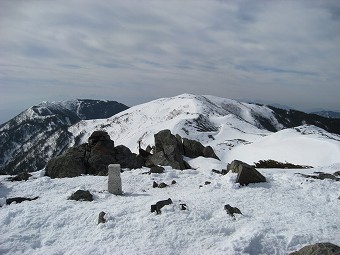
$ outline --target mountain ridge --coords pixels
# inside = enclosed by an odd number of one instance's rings
[[[212,146],[226,162],[237,155],[230,153],[234,148],[247,146],[284,129],[307,125],[319,126],[324,129],[324,143],[318,143],[327,146],[334,146],[329,143],[338,143],[337,138],[333,139],[332,133],[337,134],[340,120],[333,120],[293,110],[285,110],[263,105],[241,102],[235,100],[206,95],[183,94],[174,97],[157,99],[143,104],[137,105],[119,112],[107,118],[84,120],[79,120],[80,110],[76,103],[65,101],[63,109],[58,116],[54,116],[55,122],[61,124],[57,127],[44,122],[45,116],[52,117],[48,113],[52,109],[30,108],[31,113],[46,113],[44,117],[33,118],[44,132],[35,135],[38,140],[35,146],[30,145],[31,141],[24,137],[31,135],[30,131],[34,128],[27,123],[22,127],[17,140],[13,141],[17,147],[22,143],[25,152],[26,158],[22,154],[18,153],[10,166],[4,167],[4,161],[0,162],[2,167],[0,172],[13,173],[21,171],[36,171],[44,167],[49,159],[63,153],[66,149],[86,142],[93,131],[100,130],[106,130],[115,144],[125,145],[133,152],[138,153],[138,147],[139,141],[143,148],[153,144],[154,134],[164,129],[170,129],[172,133],[177,134],[183,137],[200,141],[205,146]],[[317,139],[316,134],[305,134],[305,137]],[[0,158],[6,158],[10,155],[4,151]],[[0,142],[3,137],[3,127],[0,127]],[[300,164],[308,164],[308,162],[290,162]],[[21,162],[26,162],[20,167],[16,166]],[[88,108],[93,111],[91,103]],[[336,131],[329,134],[327,130]],[[70,111],[69,115],[63,113]],[[312,163],[318,164],[318,160]],[[43,104],[49,105],[48,101]],[[296,135],[293,129],[292,134]]]
[[[44,167],[50,158],[58,155],[67,149],[73,141],[73,135],[68,131],[68,127],[84,119],[90,119],[94,117],[102,118],[106,118],[129,107],[115,101],[92,100],[86,99],[76,99],[74,100],[68,100],[60,102],[43,102],[27,109],[12,119],[5,123],[0,128],[0,142],[2,146],[0,150],[0,173],[14,173],[22,171],[35,171]]]

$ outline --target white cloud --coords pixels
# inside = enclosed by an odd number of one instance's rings
[[[1,1],[0,9],[0,88],[13,87],[1,95],[1,106],[6,108],[13,103],[23,86],[30,87],[31,95],[26,95],[30,103],[33,97],[41,101],[61,94],[73,97],[96,95],[103,98],[108,97],[133,105],[154,98],[174,95],[186,92],[200,94],[211,94],[224,97],[258,99],[290,105],[304,109],[312,107],[326,107],[340,110],[337,95],[339,90],[340,48],[340,5],[337,1],[133,1]]]

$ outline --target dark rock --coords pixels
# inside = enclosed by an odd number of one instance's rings
[[[85,201],[93,201],[93,197],[91,193],[89,191],[85,190],[77,190],[76,192],[71,195],[68,199],[68,200]]]
[[[231,171],[230,170],[234,173],[238,173],[243,167],[253,167],[249,165],[248,164],[243,162],[239,160],[234,160],[229,164],[227,166],[227,171]]]
[[[340,171],[337,171],[332,174],[335,176],[340,176]]]
[[[130,149],[125,146],[121,145],[115,147],[113,142],[105,131],[94,131],[88,140],[89,143],[68,149],[64,154],[49,161],[46,168],[46,175],[52,178],[74,177],[79,176],[82,174],[103,175],[107,175],[108,171],[108,164],[120,164],[122,168],[129,168],[131,169],[140,168],[145,164],[146,158],[131,152]]]
[[[221,171],[214,169],[212,169],[212,172],[223,175],[225,175],[230,171],[223,169]]]
[[[159,188],[164,188],[168,186],[168,185],[163,182],[159,184],[158,187]]]
[[[299,174],[304,177],[306,178],[319,179],[319,180],[330,179],[336,181],[340,181],[340,178],[337,177],[333,175],[328,173],[318,172],[313,172],[318,175],[310,175],[298,173]]]
[[[210,146],[208,146],[204,148],[203,151],[203,156],[207,158],[214,158],[218,160],[220,160],[216,154],[215,153],[212,147]]]
[[[98,141],[110,141],[110,137],[107,132],[103,131],[94,131],[88,139],[88,143],[90,147],[92,147],[96,145]]]
[[[79,176],[82,174],[86,174],[87,172],[85,165],[85,159],[86,143],[77,147],[70,148],[62,155],[58,157],[51,159],[48,163],[45,170],[45,175],[50,177],[55,178],[74,177]]]
[[[318,179],[325,180],[323,179],[328,179],[337,180],[340,179],[334,176],[334,175],[327,173],[319,173]]]
[[[15,197],[6,199],[6,204],[8,205],[14,202],[16,203],[20,203],[24,201],[30,201],[38,199],[39,198],[38,196],[33,198],[19,197]]]
[[[142,157],[146,158],[152,155],[152,154],[143,149],[140,148],[139,151],[139,155]]]
[[[154,181],[153,184],[153,188],[157,188],[158,187],[158,183]]]
[[[204,185],[208,185],[212,183],[209,181],[205,181]]]
[[[172,180],[171,184],[173,185],[177,183],[175,180]]]
[[[115,156],[116,158],[115,163],[117,163],[121,165],[121,168],[128,168],[133,169],[140,168],[144,165],[146,160],[145,158],[141,156],[131,152],[130,149],[123,145],[120,145],[115,147]]]
[[[238,160],[234,160],[231,164],[228,164],[227,169],[228,171],[232,170],[231,171],[238,174],[236,179],[236,183],[240,183],[242,185],[248,185],[249,183],[253,183],[266,182],[266,178],[260,173],[254,167],[243,162]]]
[[[235,218],[235,214],[234,216],[235,212],[237,214],[242,214],[240,210],[236,207],[233,207],[228,204],[224,206],[224,209],[227,211],[228,215],[229,215]]]
[[[89,168],[88,172],[89,174],[100,175],[107,175],[108,171],[108,165],[111,164],[116,163],[115,151],[114,142],[111,140],[100,140],[96,142],[94,146],[90,147],[89,145],[90,149],[89,153],[87,153],[86,158],[87,159],[86,164]]]
[[[151,167],[156,165],[169,166],[170,166],[175,169],[182,169],[180,170],[186,169],[186,167],[184,161],[180,155],[178,154],[168,155],[164,154],[166,153],[162,151],[154,154],[148,158],[145,164],[146,167]],[[169,150],[166,151],[169,152]]]
[[[99,213],[98,222],[98,224],[103,223],[107,222],[106,221],[104,217],[106,213],[102,211]]]
[[[205,148],[200,142],[193,140],[185,138],[183,138],[184,155],[191,158],[195,158],[197,157],[204,156],[203,151]]]
[[[266,178],[254,168],[252,167],[244,167],[238,174],[236,181],[236,183],[240,183],[240,185],[247,185],[250,183],[255,183],[266,182]]]
[[[164,151],[164,147],[167,146],[173,146],[178,149],[179,153],[181,145],[176,136],[172,135],[170,130],[163,130],[154,135],[155,143],[155,153],[162,151]]]
[[[145,150],[147,152],[151,154],[151,153],[153,150],[153,148],[149,145],[148,145]]]
[[[150,156],[146,162],[146,167],[150,167],[153,165],[157,165],[170,166],[175,169],[182,169],[180,170],[186,169],[186,165],[183,159],[182,154],[182,145],[178,138],[171,134],[170,130],[163,130],[154,135],[155,141],[155,153],[151,156]]]
[[[24,172],[20,173],[17,175],[16,176],[7,178],[7,180],[12,182],[17,181],[26,181],[33,175],[26,173],[28,172]]]
[[[221,174],[221,171],[214,169],[212,169],[212,172],[219,174]]]
[[[308,245],[304,247],[299,250],[289,254],[292,255],[336,255],[340,254],[340,247],[334,244],[328,242],[326,243],[315,243],[317,244]]]
[[[161,210],[160,209],[166,205],[168,205],[172,204],[172,200],[169,198],[170,199],[158,201],[156,204],[152,205],[151,206],[151,212],[156,212],[156,214],[160,214],[161,212]]]
[[[164,173],[164,169],[165,170],[163,167],[159,166],[152,166],[150,169],[150,173]]]
[[[229,171],[225,169],[222,169],[221,173],[222,175],[226,175]]]

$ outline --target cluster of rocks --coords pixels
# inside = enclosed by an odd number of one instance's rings
[[[154,154],[150,155],[147,159],[145,165],[147,167],[158,166],[156,165],[170,166],[175,169],[181,169],[179,170],[188,169],[192,168],[187,162],[183,160],[183,156],[194,158],[202,156],[203,157],[219,159],[215,153],[211,146],[204,147],[200,142],[182,137],[178,135],[173,135],[170,130],[163,130],[154,135],[155,141]]]
[[[103,131],[94,131],[88,139],[88,143],[83,144],[79,146],[70,148],[62,155],[52,159],[48,163],[45,170],[47,176],[52,178],[75,177],[83,174],[102,175],[108,175],[108,164],[120,164],[122,168],[136,169],[144,166],[150,168],[161,165],[166,166],[170,166],[175,169],[190,169],[190,165],[183,160],[183,156],[193,158],[202,156],[218,159],[213,149],[209,146],[205,147],[198,141],[182,138],[178,135],[173,135],[170,130],[163,130],[154,135],[155,141],[155,145],[152,150],[150,146],[145,150],[139,148],[139,154],[132,153],[129,148],[123,145],[115,146],[114,141],[111,140],[107,132]]]
[[[141,156],[131,152],[130,149],[122,145],[114,146],[114,141],[111,140],[107,132],[103,131],[94,131],[88,139],[88,143],[68,149],[64,154],[50,160],[47,165],[45,171],[46,175],[52,178],[75,177],[83,174],[102,175],[107,175],[108,171],[108,164],[120,164],[122,168],[139,168],[144,165],[145,159]]]

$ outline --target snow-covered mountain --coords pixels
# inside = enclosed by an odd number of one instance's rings
[[[119,112],[128,108],[128,107],[120,103],[113,101],[78,99],[76,100],[70,100],[59,102],[43,102],[24,111],[14,118],[0,126],[0,174],[8,173],[7,174],[25,171],[31,172],[43,168],[51,157],[57,156],[70,146],[70,143],[74,143],[74,136],[68,131],[68,127],[82,120],[98,118],[107,118]]]
[[[106,130],[116,145],[124,144],[136,153],[139,140],[143,147],[154,144],[154,134],[163,129],[170,129],[172,133],[200,141],[205,145],[211,145],[220,159],[199,157],[186,159],[192,169],[178,170],[166,165],[164,173],[145,174],[151,170],[145,167],[131,171],[127,169],[121,174],[123,195],[116,196],[108,192],[108,177],[84,175],[72,178],[52,178],[45,176],[44,170],[34,172],[28,181],[14,182],[7,180],[7,176],[0,176],[0,223],[2,230],[0,241],[0,253],[7,254],[190,254],[230,254],[234,255],[288,254],[306,245],[322,242],[330,242],[340,246],[339,189],[340,149],[340,135],[327,131],[308,122],[310,116],[293,112],[293,117],[285,110],[277,110],[264,106],[209,96],[196,96],[186,94],[171,98],[164,98],[132,107],[107,119],[83,120],[63,129],[70,135],[67,146],[85,142],[94,130]],[[236,183],[237,174],[230,171],[225,176],[212,171],[225,169],[227,164],[236,158],[250,163],[260,160],[270,159],[318,167],[309,169],[258,169],[268,182],[251,184],[242,187]],[[67,200],[76,190],[88,190],[93,196],[93,202]],[[169,197],[174,203],[163,207],[160,216],[150,212],[150,206]],[[239,208],[243,214],[231,218],[223,208],[227,204]],[[7,199],[15,197],[38,198],[33,201],[27,201],[17,204],[7,204]],[[335,178],[322,180],[306,177],[315,175],[315,171]],[[56,135],[45,141],[45,148],[55,146]],[[98,214],[105,211],[105,223],[98,224]],[[168,184],[165,188],[153,188],[153,182]],[[181,204],[186,204],[186,210],[182,210]]]
[[[332,111],[319,111],[315,112],[312,112],[312,114],[314,114],[328,118],[335,118],[339,119],[340,117],[340,112]]]
[[[122,144],[128,147],[134,152],[138,153],[138,140],[144,148],[154,143],[154,134],[163,129],[170,129],[173,134],[178,134],[183,137],[200,141],[205,146],[212,146],[221,160],[226,163],[236,159],[241,159],[251,164],[259,160],[274,159],[282,162],[287,161],[292,163],[316,166],[333,163],[340,162],[340,136],[326,131],[313,125],[307,125],[308,122],[315,123],[308,114],[303,113],[299,121],[296,117],[297,112],[293,111],[291,117],[288,110],[283,115],[282,110],[260,105],[240,102],[228,99],[210,96],[200,96],[186,94],[175,97],[159,99],[151,102],[132,107],[107,119],[83,121],[79,122],[68,129],[81,143],[85,143],[94,130],[104,130],[108,132],[112,140],[117,144]],[[289,128],[293,123],[303,126]],[[325,122],[318,123],[325,128]],[[302,153],[307,157],[301,157]],[[309,118],[301,118],[305,116]]]
[[[188,94],[184,94],[175,97],[163,98],[129,108],[120,107],[115,113],[120,112],[110,117],[104,111],[107,107],[103,101],[100,109],[96,111],[96,101],[87,101],[80,104],[73,101],[69,101],[57,104],[47,103],[32,107],[4,125],[0,130],[0,141],[3,145],[0,156],[0,173],[14,173],[22,171],[35,171],[44,167],[48,160],[62,153],[69,147],[86,142],[91,133],[96,130],[106,130],[116,145],[122,144],[128,147],[134,152],[138,153],[138,141],[144,147],[154,144],[154,134],[164,129],[170,129],[173,134],[178,134],[183,137],[200,141],[205,146],[210,145],[216,150],[219,157],[226,163],[238,158],[250,163],[256,160],[272,159],[299,164],[322,165],[325,161],[338,162],[339,152],[340,120],[326,118],[293,110],[284,110],[272,107],[249,103],[211,96],[200,96]],[[315,130],[307,134],[298,131],[294,128],[306,124],[318,126],[323,129],[308,126],[308,130]],[[294,140],[297,136],[315,142],[302,143],[298,147]],[[311,153],[310,161],[300,160],[298,154],[303,153]],[[326,157],[318,152],[321,146],[332,152]],[[262,147],[251,153],[242,153],[252,149],[258,142]],[[279,148],[282,154],[272,153],[274,147]],[[89,115],[98,119],[78,121],[82,119],[87,119]],[[274,144],[267,142],[268,146],[265,151],[263,141],[270,141]],[[291,136],[292,143],[289,144],[286,136]],[[293,128],[289,131],[284,131],[288,128]],[[276,145],[271,149],[270,145]]]

